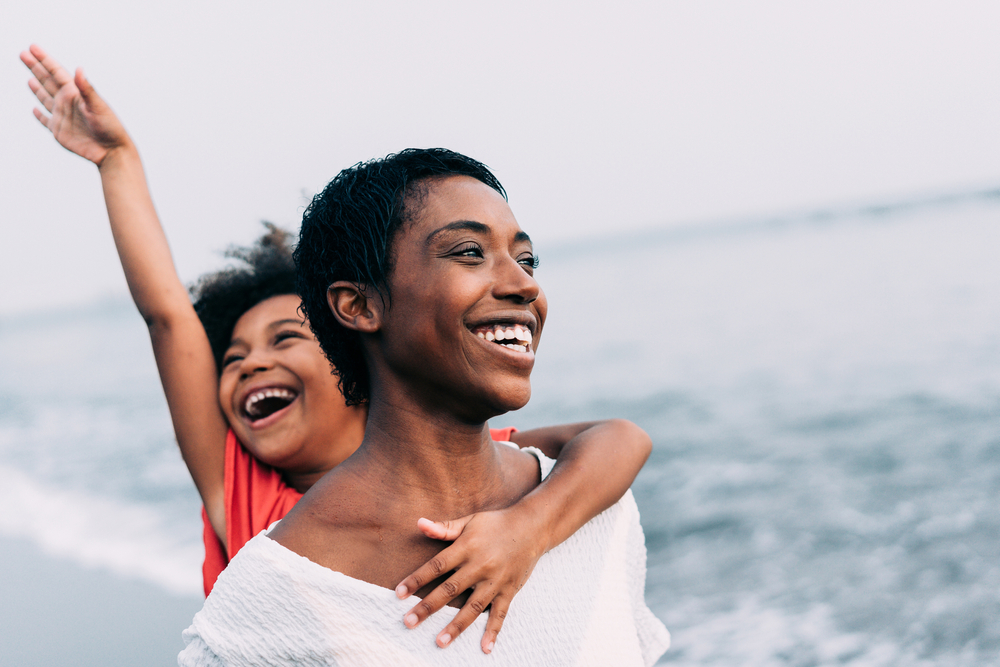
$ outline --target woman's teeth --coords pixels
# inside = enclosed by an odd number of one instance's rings
[[[496,325],[491,329],[481,330],[477,333],[478,337],[482,338],[488,341],[493,342],[513,350],[523,352],[527,352],[530,347],[532,340],[532,336],[531,332],[528,328],[517,325]]]

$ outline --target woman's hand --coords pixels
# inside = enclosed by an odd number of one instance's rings
[[[516,505],[506,509],[479,513],[451,521],[437,522],[422,518],[418,522],[418,528],[429,538],[454,542],[403,581],[396,589],[397,596],[404,599],[431,581],[453,570],[454,574],[438,586],[404,616],[405,626],[414,628],[463,592],[472,588],[470,597],[452,621],[437,636],[437,646],[446,647],[482,613],[489,607],[489,615],[481,646],[484,654],[492,651],[512,599],[528,578],[538,560],[549,548],[546,532],[537,530],[532,519],[515,510]]]
[[[37,45],[33,45],[19,55],[21,60],[31,71],[35,78],[29,80],[29,87],[42,105],[52,115],[46,116],[42,109],[34,108],[34,114],[41,124],[51,131],[56,140],[65,148],[100,166],[110,152],[117,148],[129,145],[130,140],[121,123],[110,108],[96,92],[84,75],[82,69],[77,70],[74,78],[56,61]]]

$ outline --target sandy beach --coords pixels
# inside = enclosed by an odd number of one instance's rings
[[[0,610],[0,643],[4,648],[4,663],[23,667],[69,665],[79,666],[176,666],[176,656],[182,647],[180,635],[202,603],[200,598],[174,596],[151,584],[124,580],[105,571],[83,568],[72,562],[47,556],[26,540],[1,539],[0,544],[0,564],[4,572]]]

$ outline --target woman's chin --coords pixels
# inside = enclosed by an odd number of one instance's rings
[[[528,403],[531,395],[530,383],[525,383],[521,386],[511,386],[506,388],[506,391],[500,392],[495,397],[493,403],[498,415],[521,409]]]

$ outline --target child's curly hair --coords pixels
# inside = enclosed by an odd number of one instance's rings
[[[297,295],[295,266],[292,256],[292,234],[265,221],[266,232],[249,247],[232,246],[223,254],[228,258],[238,260],[238,264],[201,277],[190,289],[196,311],[206,331],[216,363],[217,372],[221,374],[223,354],[228,349],[235,324],[242,315],[259,303],[271,297],[289,294]]]

